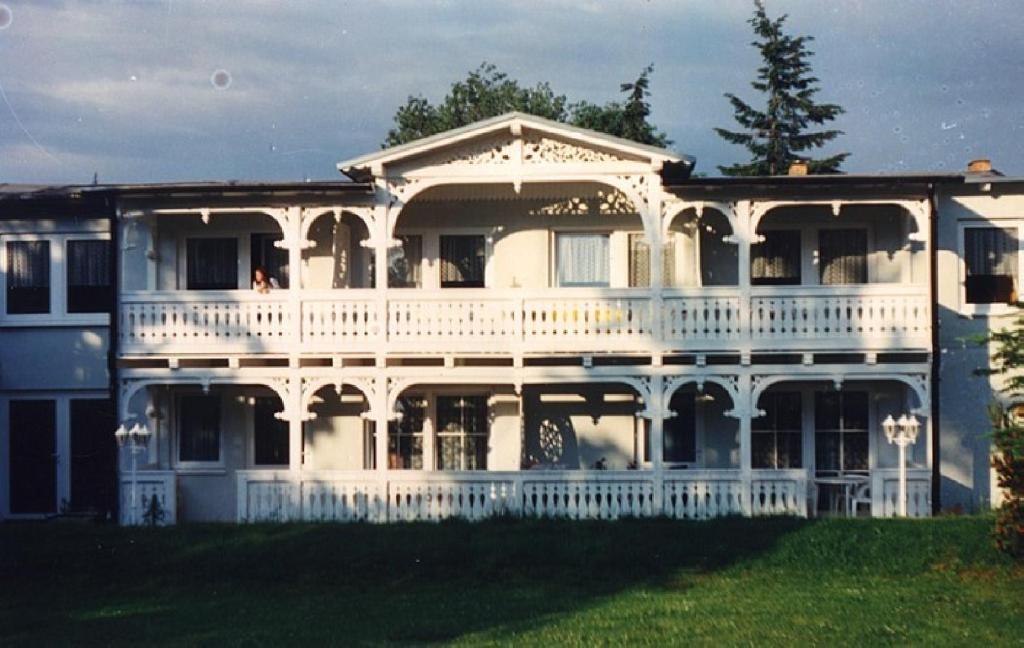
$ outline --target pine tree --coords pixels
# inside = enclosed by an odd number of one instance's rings
[[[728,142],[746,147],[753,156],[749,163],[718,167],[727,176],[751,176],[784,174],[793,161],[807,160],[810,173],[835,173],[849,154],[842,153],[818,160],[808,159],[807,152],[824,145],[843,133],[838,130],[808,131],[809,127],[830,122],[845,111],[836,104],[815,104],[814,97],[819,90],[816,85],[819,80],[812,75],[809,59],[814,53],[806,48],[812,36],[790,36],[782,32],[786,14],[775,20],[768,19],[763,0],[755,0],[755,14],[749,21],[759,39],[751,43],[760,51],[764,65],[758,69],[757,79],[750,84],[757,91],[767,96],[767,105],[762,113],[732,93],[725,94],[733,106],[736,120],[744,129],[738,132],[716,127],[715,132]]]

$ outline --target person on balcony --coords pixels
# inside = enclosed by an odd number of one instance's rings
[[[266,271],[263,267],[256,267],[253,273],[253,282],[252,286],[254,290],[262,294],[268,293],[272,290],[275,290],[280,288],[277,280],[273,277],[268,275]]]

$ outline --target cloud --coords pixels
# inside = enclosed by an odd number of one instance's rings
[[[506,2],[246,2],[9,2],[15,19],[0,35],[0,81],[24,129],[62,163],[46,159],[0,103],[0,179],[8,181],[87,181],[98,168],[106,181],[335,178],[334,162],[377,149],[396,109],[412,93],[439,100],[452,82],[487,59],[529,85],[545,80],[572,99],[603,101],[618,98],[618,83],[634,78],[643,66],[654,61],[653,117],[685,153],[697,155],[700,171],[744,158],[743,150],[724,144],[710,129],[732,124],[723,91],[753,98],[748,84],[758,63],[749,27],[750,1],[522,2],[512,10]],[[849,170],[960,168],[969,157],[988,154],[1005,170],[1024,172],[1022,92],[1016,82],[1024,72],[1024,57],[1018,43],[1024,18],[1013,0],[967,3],[950,0],[857,0],[841,3],[778,1],[769,2],[770,12],[789,12],[789,30],[816,35],[814,69],[822,81],[821,98],[847,107],[837,126],[847,132],[835,149],[853,151]],[[217,68],[231,73],[231,87],[217,90],[209,80]]]

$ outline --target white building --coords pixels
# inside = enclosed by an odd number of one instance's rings
[[[747,179],[691,178],[692,158],[522,114],[510,114],[337,165],[351,183],[150,185],[103,188],[116,219],[117,285],[113,329],[118,419],[155,432],[140,460],[136,509],[129,511],[127,457],[122,457],[122,519],[136,520],[155,494],[168,520],[418,520],[503,514],[603,518],[660,514],[679,518],[831,512],[892,515],[897,505],[897,452],[880,431],[884,417],[914,414],[923,430],[910,455],[909,514],[931,514],[938,439],[945,459],[949,442],[933,424],[934,279],[936,185],[963,186],[963,176],[795,176]],[[262,293],[251,286],[254,268],[264,267],[280,287]]]

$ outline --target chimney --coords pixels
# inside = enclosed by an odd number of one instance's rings
[[[992,172],[992,165],[990,159],[984,158],[972,160],[968,163],[967,170],[970,173],[985,173]]]
[[[788,174],[790,176],[804,176],[808,175],[809,170],[807,161],[797,161],[791,163],[789,167]]]

